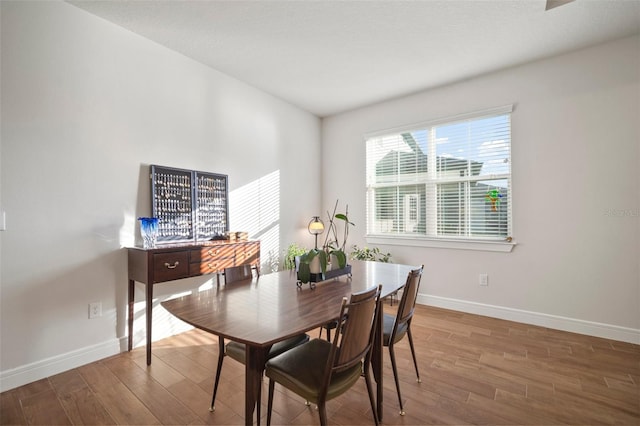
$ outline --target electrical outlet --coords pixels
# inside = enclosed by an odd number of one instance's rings
[[[94,302],[89,304],[89,319],[97,318],[102,316],[102,306],[101,302]]]
[[[480,274],[479,275],[479,285],[482,286],[488,286],[488,274],[482,273]]]

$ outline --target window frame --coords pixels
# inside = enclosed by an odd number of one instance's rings
[[[513,140],[511,128],[514,104],[502,106],[478,111],[450,116],[368,133],[364,134],[365,152],[365,161],[368,161],[369,151],[366,145],[369,139],[422,130],[432,131],[435,126],[450,124],[462,121],[486,118],[496,116],[510,114],[509,160],[510,166],[507,178],[509,182],[508,189],[508,216],[507,223],[509,236],[503,240],[496,238],[486,238],[451,236],[442,236],[419,234],[399,234],[372,233],[372,217],[376,206],[371,204],[371,190],[368,178],[366,176],[366,206],[367,226],[365,238],[368,244],[400,245],[405,246],[460,249],[505,252],[510,252],[516,244],[511,237],[513,235],[512,186],[513,170],[511,169]],[[433,180],[430,184],[436,187],[444,181]],[[436,144],[429,143],[429,149],[432,159],[435,152],[430,148]],[[435,202],[437,195],[426,195]],[[477,180],[487,180],[487,176]],[[475,180],[469,176],[468,181]],[[365,173],[369,173],[367,166]]]

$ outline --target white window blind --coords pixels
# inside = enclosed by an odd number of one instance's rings
[[[511,128],[510,122],[512,106],[481,112],[371,135],[366,138],[367,236],[380,236],[497,240],[503,241],[511,235]]]

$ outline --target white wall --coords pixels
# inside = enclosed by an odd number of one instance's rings
[[[150,214],[148,164],[155,164],[229,174],[231,194],[231,226],[263,241],[263,260],[266,264],[270,252],[278,257],[287,244],[303,237],[307,219],[319,208],[319,201],[307,194],[319,191],[319,165],[297,161],[320,153],[320,120],[312,115],[64,2],[1,2],[1,207],[6,213],[8,230],[0,232],[1,351],[0,356],[0,391],[118,352],[126,333],[126,253],[122,247],[133,243],[138,230],[136,217]],[[207,278],[156,285],[157,303],[174,293],[208,283]],[[173,332],[179,325],[158,309],[154,311],[154,340]],[[143,286],[137,287],[135,344],[144,344]],[[102,301],[103,318],[88,320],[88,302]]]
[[[466,81],[341,114],[323,120],[323,199],[326,210],[336,198],[349,203],[350,216],[356,224],[350,236],[350,243],[365,245],[365,133],[514,103],[515,108],[512,118],[513,214],[513,236],[517,245],[511,253],[499,253],[418,247],[382,246],[398,262],[425,265],[420,302],[639,343],[640,342],[640,38],[633,37],[486,75]],[[489,287],[478,286],[478,273],[489,273]]]

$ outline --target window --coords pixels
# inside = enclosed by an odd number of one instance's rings
[[[367,237],[470,240],[505,241],[511,236],[511,139],[510,122],[512,106],[482,112],[370,135],[366,137],[367,227]]]

